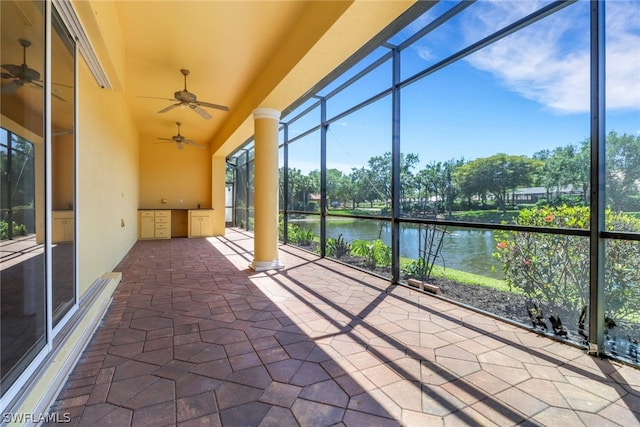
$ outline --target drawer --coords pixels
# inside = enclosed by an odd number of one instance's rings
[[[167,222],[157,222],[156,220],[155,227],[156,230],[161,229],[168,229],[169,227],[169,223]]]
[[[52,211],[52,217],[54,220],[59,219],[73,219],[74,217],[74,212],[72,211]]]
[[[156,224],[163,223],[167,223],[169,222],[169,218],[167,217],[160,217],[156,216],[155,218],[155,222]]]
[[[190,209],[189,214],[192,218],[199,217],[211,217],[213,212],[212,210],[208,210],[202,209],[204,210],[191,210]]]
[[[155,215],[156,219],[161,218],[168,218],[170,215],[170,211],[155,211]]]
[[[140,216],[143,217],[154,217],[154,211],[140,211]]]
[[[168,238],[169,236],[169,230],[167,229],[160,229],[156,228],[155,233],[155,237],[158,238]]]

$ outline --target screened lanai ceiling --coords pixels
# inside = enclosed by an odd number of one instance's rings
[[[101,34],[89,34],[95,50],[104,57],[104,52],[110,52],[114,40],[121,42],[125,52],[124,58],[106,55],[110,59],[102,64],[114,89],[123,91],[142,143],[176,134],[176,121],[181,122],[181,134],[201,144],[210,145],[219,156],[227,154],[252,135],[253,127],[251,112],[255,107],[269,107],[283,110],[410,6],[412,1],[379,2],[341,1],[146,1],[73,2],[82,20],[95,20],[101,29]],[[172,104],[173,93],[184,88],[184,78],[180,69],[188,69],[187,88],[198,100],[230,107],[228,112],[218,109],[204,108],[212,117],[206,120],[188,108],[174,108],[162,115],[157,112]]]

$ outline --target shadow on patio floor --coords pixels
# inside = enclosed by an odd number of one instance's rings
[[[580,350],[401,286],[391,286],[384,280],[288,246],[280,247],[284,270],[259,273],[248,270],[253,246],[252,234],[229,228],[225,237],[139,241],[116,269],[124,274],[109,311],[51,410],[71,416],[72,425],[161,426],[165,425],[282,426],[349,426],[542,425],[575,426],[640,425],[640,371],[589,356]]]

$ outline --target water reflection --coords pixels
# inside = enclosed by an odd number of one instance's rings
[[[447,227],[443,242],[441,256],[436,263],[436,265],[498,279],[503,279],[502,266],[492,255],[496,247],[493,231],[461,228],[457,227]],[[386,221],[339,219],[328,218],[327,223],[327,237],[337,238],[340,234],[348,243],[357,240],[370,240],[381,239],[386,245],[391,245],[391,224]],[[400,256],[404,258],[417,259],[420,245],[419,226],[414,224],[406,224],[401,227],[400,242]],[[318,236],[320,233],[320,218],[308,218],[306,219],[290,220],[291,223],[305,229],[312,229]]]

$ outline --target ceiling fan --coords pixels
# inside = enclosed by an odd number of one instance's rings
[[[212,116],[200,107],[214,108],[225,111],[229,111],[229,108],[225,106],[197,100],[196,94],[188,91],[187,88],[186,79],[190,72],[186,69],[181,69],[180,71],[184,77],[184,89],[174,93],[174,98],[169,100],[178,102],[162,109],[157,113],[164,113],[178,107],[190,108],[202,117],[209,120]],[[155,98],[157,99],[166,99],[168,98]],[[145,97],[148,98],[154,98],[156,97]]]
[[[2,94],[10,95],[14,93],[20,88],[29,84],[41,89],[44,87],[39,72],[29,67],[26,63],[26,50],[31,44],[30,40],[22,39],[18,39],[19,43],[23,48],[23,62],[21,65],[13,64],[3,64],[0,66],[8,72],[1,72],[0,75],[3,79],[13,79],[8,83],[3,85],[0,90]],[[52,96],[61,100],[64,101],[64,99],[52,92]]]
[[[158,138],[159,140],[175,142],[177,145],[178,149],[183,149],[184,145],[190,145],[202,149],[206,148],[205,146],[198,144],[193,141],[186,138],[180,134],[180,130],[181,122],[176,122],[178,129],[178,133],[170,138]]]

